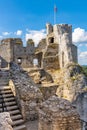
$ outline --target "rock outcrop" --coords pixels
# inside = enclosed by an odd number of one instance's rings
[[[17,66],[19,65],[13,64],[12,65],[11,74],[11,78],[12,78],[10,82],[10,86],[13,92],[16,97],[20,108],[24,119],[27,120],[27,119],[29,120],[33,120],[37,118],[38,117],[36,108],[37,108],[39,104],[42,100],[43,99],[42,94],[40,90],[34,83],[27,73],[28,72],[23,71],[20,67]]]
[[[61,70],[57,78],[57,82],[59,85],[58,89],[57,90],[57,94],[58,96],[66,99],[72,102],[76,100],[77,96],[81,93],[84,92],[86,87],[87,87],[87,78],[84,74],[82,67],[77,64],[73,63],[69,63],[65,68]]]
[[[7,112],[2,112],[4,113],[0,113],[0,130],[13,130],[12,126],[11,128],[12,122],[12,121],[10,117],[10,114]]]
[[[38,130],[81,130],[81,123],[79,115],[76,110],[76,108],[72,106],[72,104],[68,101],[64,99],[61,99],[56,96],[53,96],[46,101],[41,104],[39,111],[39,126]]]

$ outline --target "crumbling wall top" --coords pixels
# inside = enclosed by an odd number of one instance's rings
[[[31,44],[34,45],[34,41],[32,39],[28,39],[27,44],[27,45]]]
[[[20,44],[18,43],[22,44],[22,42],[21,38],[7,38],[2,40],[1,39],[1,44],[10,43],[14,42],[15,43]]]
[[[72,32],[72,25],[66,24],[57,24],[53,26],[54,30],[54,32],[57,31],[58,31],[58,32],[60,35],[66,33],[70,34],[71,36]]]

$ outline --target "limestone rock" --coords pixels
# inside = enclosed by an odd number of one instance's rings
[[[53,96],[46,101],[41,104],[39,111],[39,130],[62,130],[60,129],[65,130],[70,130],[71,127],[74,130],[81,130],[81,124],[79,114],[77,112],[75,107],[73,106],[72,105],[70,102],[64,99],[61,99],[56,96]]]
[[[49,83],[53,83],[53,81],[52,76],[43,69],[35,68],[37,69],[34,68],[32,69],[30,69],[29,74],[32,79],[33,79],[34,83],[39,84]]]
[[[12,122],[12,121],[10,117],[10,114],[7,112],[2,112],[4,113],[0,113],[0,130],[13,130],[12,126],[11,128]]]
[[[10,83],[10,87],[12,88],[13,92],[16,97],[20,108],[22,112],[22,114],[25,120],[27,119],[34,118],[32,117],[36,118],[37,116],[37,110],[36,110],[39,104],[43,99],[43,98],[42,94],[40,90],[35,84],[30,77],[27,72],[21,69],[18,65],[14,64],[13,63],[11,71],[11,75],[12,81]]]
[[[57,95],[60,97],[67,99],[71,101],[74,101],[79,94],[82,93],[87,86],[87,78],[84,74],[83,70],[82,70],[81,66],[78,66],[80,65],[73,63],[69,63],[71,64],[66,65],[66,67],[60,71],[60,73],[58,77],[57,82],[59,85],[58,89],[57,90]]]

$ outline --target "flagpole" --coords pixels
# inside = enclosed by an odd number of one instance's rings
[[[56,24],[56,20],[57,12],[57,8],[55,4],[54,7],[54,24]]]

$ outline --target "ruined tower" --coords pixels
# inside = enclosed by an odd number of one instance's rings
[[[72,42],[72,26],[67,24],[60,24],[52,26],[51,24],[48,24],[46,25],[47,29],[47,36],[46,38],[47,46],[45,50],[43,62],[43,67],[45,68],[47,65],[49,69],[50,67],[55,69],[58,68],[63,68],[67,63],[72,62],[77,62],[77,48]]]

